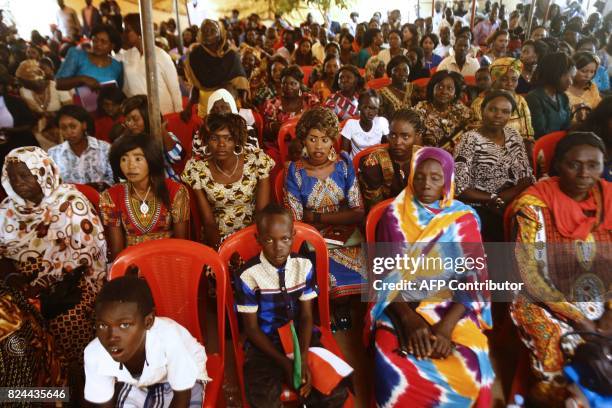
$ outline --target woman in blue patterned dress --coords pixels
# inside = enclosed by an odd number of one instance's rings
[[[346,298],[339,302],[338,298],[361,293],[364,282],[364,260],[361,249],[361,235],[357,227],[364,219],[364,208],[356,177],[350,160],[346,154],[338,155],[333,147],[338,135],[338,119],[331,109],[317,107],[305,112],[296,127],[297,140],[302,145],[302,158],[289,164],[286,172],[285,191],[285,205],[291,209],[295,219],[313,225],[319,229],[325,238],[333,238],[340,245],[332,245],[328,243],[330,259],[330,296],[335,299],[334,306],[335,326],[341,330],[348,329],[350,325],[350,312]]]

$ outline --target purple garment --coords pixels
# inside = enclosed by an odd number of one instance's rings
[[[474,40],[477,45],[486,45],[486,40],[494,31],[498,29],[500,24],[498,20],[493,23],[488,19],[486,19],[477,24],[474,30]]]

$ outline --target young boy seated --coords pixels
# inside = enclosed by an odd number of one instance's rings
[[[150,289],[145,280],[131,274],[108,281],[98,294],[95,304],[95,321],[96,337],[86,348],[84,353],[86,378],[84,394],[86,400],[101,407],[201,407],[203,399],[203,383],[209,380],[206,371],[206,355],[204,347],[183,327],[171,319],[155,316],[155,307]]]
[[[301,385],[298,390],[300,402],[309,406],[341,407],[348,396],[346,381],[342,381],[326,395],[312,387],[313,374],[307,367],[307,356],[309,347],[320,345],[317,331],[313,331],[313,302],[317,295],[315,285],[315,273],[311,260],[291,253],[294,233],[292,216],[287,210],[275,204],[270,204],[256,215],[257,239],[262,248],[261,254],[248,261],[244,266],[236,280],[236,293],[237,309],[244,323],[244,328],[247,338],[244,374],[247,399],[252,408],[281,407],[280,397],[283,383],[293,389],[294,361],[286,356],[277,330],[294,320],[298,336],[302,367]]]

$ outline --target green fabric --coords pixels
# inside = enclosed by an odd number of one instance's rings
[[[293,385],[296,390],[300,388],[301,384],[302,373],[301,360],[301,354],[299,342],[297,334],[293,322],[290,322],[290,327],[292,336],[294,356],[293,369]]]
[[[570,123],[570,116],[571,112],[569,104],[569,99],[565,93],[557,93],[558,104],[556,104],[548,97],[543,88],[540,87],[530,92],[525,98],[529,107],[536,140],[546,134],[557,131],[569,129]]]

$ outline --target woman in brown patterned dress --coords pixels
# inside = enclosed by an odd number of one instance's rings
[[[264,208],[270,201],[270,185],[269,174],[274,165],[274,161],[262,151],[246,145],[247,131],[245,119],[235,114],[210,114],[196,137],[202,137],[202,148],[193,151],[193,156],[187,163],[181,179],[192,188],[201,217],[204,230],[204,242],[215,248],[229,235],[253,223],[255,211]]]
[[[79,392],[79,381],[83,376],[83,349],[94,336],[93,323],[93,301],[104,279],[106,268],[106,245],[101,224],[96,212],[90,202],[72,186],[60,183],[59,169],[45,151],[37,147],[21,147],[9,152],[2,171],[2,184],[8,196],[0,204],[0,257],[10,261],[15,271],[4,277],[11,285],[20,287],[27,297],[41,299],[41,310],[48,323],[59,352],[66,357],[73,394]],[[45,302],[54,290],[64,294],[61,299]]]

